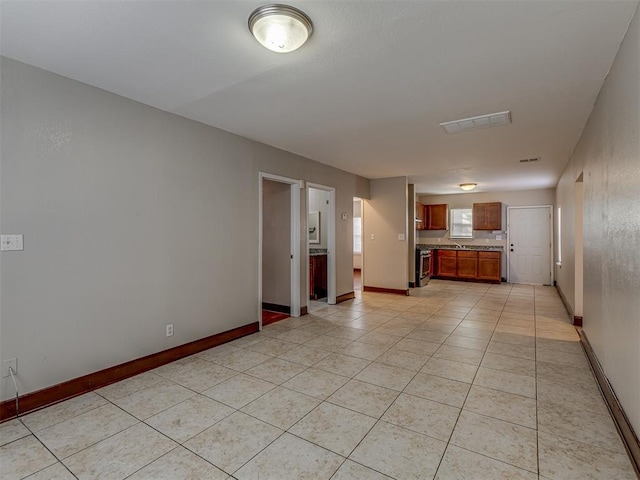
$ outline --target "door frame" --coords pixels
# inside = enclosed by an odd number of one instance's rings
[[[549,215],[549,244],[550,260],[549,264],[550,278],[550,285],[553,285],[555,281],[555,272],[553,267],[554,263],[553,240],[553,205],[529,205],[525,206],[507,206],[507,229],[506,258],[507,264],[506,273],[507,283],[510,283],[510,242],[511,231],[510,227],[511,221],[511,210],[521,209],[544,208],[548,209]]]
[[[306,223],[308,226],[309,216],[310,188],[324,191],[328,193],[329,200],[327,222],[327,303],[331,305],[336,305],[336,246],[335,223],[336,217],[335,194],[335,188],[317,183],[307,182],[306,197]],[[306,263],[306,293],[309,292],[310,282],[309,277],[310,269],[309,260]],[[308,258],[309,247],[308,236],[307,234],[305,240],[307,256]],[[305,295],[307,306],[309,303],[308,293]]]
[[[295,317],[300,317],[300,202],[300,189],[301,185],[299,180],[263,172],[259,172],[259,210],[258,227],[259,231],[258,260],[258,315],[259,329],[262,330],[262,281],[263,259],[263,184],[264,180],[273,181],[290,185],[290,195],[291,201],[290,205],[291,219],[290,223],[291,231],[290,270],[291,292],[290,296],[291,310],[290,316]]]

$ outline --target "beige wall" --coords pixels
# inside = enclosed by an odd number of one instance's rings
[[[2,252],[0,270],[0,359],[18,357],[20,392],[25,393],[256,321],[258,313],[258,188],[260,171],[335,187],[337,212],[352,212],[353,196],[369,197],[369,180],[160,110],[18,62],[2,57],[0,224],[1,232],[25,234],[24,252]],[[337,295],[353,291],[352,254],[352,221],[336,220]],[[306,223],[301,219],[301,298],[305,297]],[[4,378],[0,382],[0,399],[9,398],[14,388]],[[174,323],[175,335],[167,339],[164,325]],[[305,195],[301,192],[301,218],[306,211]]]
[[[636,13],[597,100],[573,155],[559,182],[557,190],[557,204],[562,207],[562,266],[557,275],[558,286],[572,303],[575,298],[575,269],[573,263],[576,242],[574,237],[576,180],[583,174],[584,186],[584,287],[583,316],[584,330],[619,400],[636,432],[640,430],[640,173],[640,19]]]
[[[262,267],[262,302],[291,307],[291,185],[263,179],[263,244]]]
[[[408,289],[407,258],[407,177],[396,177],[392,178],[370,180],[370,199],[363,202],[363,214],[364,232],[363,241],[364,255],[363,282],[364,286],[404,290]],[[404,234],[404,240],[398,240],[398,234]],[[374,235],[375,239],[370,238]]]

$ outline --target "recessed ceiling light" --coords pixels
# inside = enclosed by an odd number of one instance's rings
[[[252,12],[248,21],[249,29],[255,38],[266,48],[275,52],[282,53],[292,52],[302,46],[310,36],[313,30],[313,26],[309,17],[303,12],[291,6],[278,4],[260,6]]]
[[[511,115],[510,111],[504,111],[485,115],[446,122],[440,124],[447,134],[454,134],[476,129],[505,125],[511,123]]]
[[[474,183],[463,183],[459,185],[462,190],[466,191],[470,191],[476,188],[478,184]]]

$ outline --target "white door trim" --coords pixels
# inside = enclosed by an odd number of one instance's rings
[[[511,243],[510,238],[510,229],[511,217],[510,219],[511,210],[520,209],[543,208],[547,208],[549,211],[549,232],[550,263],[549,267],[550,271],[550,284],[553,285],[555,280],[554,262],[553,239],[553,205],[529,205],[527,206],[512,206],[507,207],[507,233],[506,256],[507,266],[506,270],[507,278],[507,283],[510,283],[510,253],[511,249],[510,247]]]
[[[300,182],[299,180],[263,172],[259,172],[259,228],[258,273],[258,313],[259,329],[262,330],[262,265],[263,257],[262,253],[263,243],[263,180],[269,180],[291,185],[291,265],[290,269],[291,283],[291,317],[300,317]]]
[[[309,201],[309,187],[328,192],[329,199],[327,223],[327,303],[332,305],[336,304],[336,246],[335,223],[336,219],[335,194],[335,188],[315,183],[307,182],[306,202],[307,206],[306,222],[308,225]],[[306,292],[309,292],[309,263],[307,260],[306,267]],[[306,240],[307,253],[309,249],[308,234]],[[306,295],[307,301],[307,306],[310,298]]]

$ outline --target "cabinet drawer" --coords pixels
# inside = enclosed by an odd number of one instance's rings
[[[440,257],[456,257],[457,252],[454,250],[438,250],[438,251],[437,255]]]
[[[478,251],[467,251],[459,250],[457,251],[458,255],[458,258],[473,258],[473,259],[477,258]]]
[[[478,254],[479,258],[484,259],[500,259],[501,257],[501,252],[493,251],[479,251]]]

